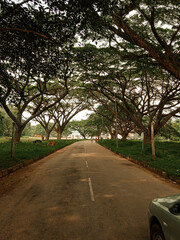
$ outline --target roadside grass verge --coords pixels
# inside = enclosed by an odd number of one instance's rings
[[[78,140],[52,140],[56,142],[56,146],[49,146],[46,144],[50,141],[43,141],[42,143],[38,143],[34,144],[32,140],[28,142],[22,141],[19,143],[15,143],[15,150],[14,159],[11,159],[11,142],[9,141],[0,142],[0,170],[5,169],[13,166],[19,163],[23,163],[25,161],[30,159],[37,160],[54,152],[57,150],[69,145],[77,141]]]
[[[125,157],[129,157],[135,160],[142,162],[147,165],[159,170],[164,171],[166,172],[168,176],[172,176],[180,178],[180,142],[157,141],[155,142],[156,154],[156,159],[152,161],[151,150],[151,146],[149,143],[148,145],[144,147],[144,151],[142,153],[142,143],[141,141],[129,140],[125,142],[124,142],[120,140],[118,142],[118,150],[116,147],[116,140],[99,140],[98,142],[99,144],[108,148],[112,151],[116,153],[120,154]]]

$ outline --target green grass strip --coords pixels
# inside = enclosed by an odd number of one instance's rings
[[[71,144],[77,141],[78,140],[52,140],[56,142],[56,146],[49,146],[46,144],[50,141],[43,141],[42,143],[38,143],[34,144],[32,141],[28,142],[23,141],[19,143],[15,143],[15,152],[14,157],[15,158],[11,159],[11,142],[0,142],[0,170],[8,168],[19,163],[22,163],[27,160],[31,159],[36,160],[40,159],[45,156],[55,151]]]
[[[165,142],[157,141],[155,142],[156,154],[156,158],[153,162],[151,155],[151,145],[149,144],[144,147],[144,151],[142,153],[142,142],[140,141],[129,140],[124,142],[120,140],[118,142],[118,149],[116,146],[116,140],[99,140],[98,143],[108,148],[112,151],[119,154],[123,155],[125,157],[129,157],[135,160],[140,161],[146,164],[147,165],[159,170],[164,171],[166,172],[168,176],[180,177],[180,142],[173,142],[163,141]]]

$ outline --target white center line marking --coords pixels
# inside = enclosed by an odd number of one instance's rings
[[[91,201],[93,201],[94,203],[95,200],[92,186],[91,180],[92,179],[88,178],[89,187],[90,189]]]
[[[86,161],[85,161],[87,169],[88,167],[88,162]]]

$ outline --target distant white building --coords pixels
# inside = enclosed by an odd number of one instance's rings
[[[68,137],[68,138],[75,139],[83,139],[82,135],[77,131],[73,131]]]

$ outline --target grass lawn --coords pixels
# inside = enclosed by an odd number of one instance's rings
[[[164,171],[170,176],[180,177],[180,142],[173,142],[163,141],[165,142],[157,141],[155,142],[156,154],[156,159],[153,161],[151,157],[151,145],[149,145],[145,146],[144,151],[143,153],[142,150],[142,142],[140,141],[129,140],[125,142],[124,142],[120,140],[118,142],[118,150],[116,147],[116,141],[114,140],[100,140],[97,142],[103,146],[105,146],[111,150],[116,153],[119,153],[125,157],[129,157],[135,160],[143,162],[147,165],[151,166],[156,169],[158,169]]]
[[[11,142],[3,138],[4,139],[0,139],[0,169],[4,169],[12,166],[16,164],[21,163],[25,161],[30,159],[37,160],[55,151],[71,144],[77,141],[78,140],[52,140],[56,142],[56,146],[47,146],[48,141],[44,141],[41,143],[34,144],[33,141],[22,141],[19,143],[15,143],[15,155],[14,159],[11,159]]]

